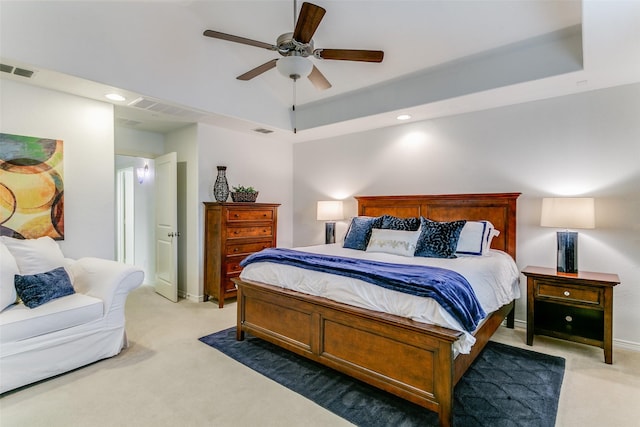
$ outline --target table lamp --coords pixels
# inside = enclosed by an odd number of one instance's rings
[[[574,231],[570,231],[567,229],[591,229],[595,228],[594,198],[542,198],[542,208],[540,225],[546,227],[565,228],[566,230],[557,232],[557,271],[564,273],[578,273],[578,233]]]
[[[340,220],[344,219],[343,208],[343,201],[317,201],[317,220],[329,221],[325,223],[325,244],[335,243],[335,220]]]

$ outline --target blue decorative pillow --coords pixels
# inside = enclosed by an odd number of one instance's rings
[[[385,229],[397,230],[408,231],[416,231],[420,226],[420,218],[415,217],[405,218],[401,218],[389,215],[382,215],[382,225],[378,228]]]
[[[367,247],[371,236],[372,228],[379,228],[381,223],[381,217],[356,216],[352,220],[346,235],[343,246],[345,248],[355,249],[364,251]]]
[[[45,303],[55,299],[75,293],[69,277],[64,267],[60,267],[53,270],[42,273],[30,275],[15,275],[14,280],[16,291],[18,295],[25,305],[30,308],[35,308]]]
[[[458,241],[461,231],[467,221],[463,220],[448,222],[437,222],[421,217],[421,232],[416,247],[415,256],[441,258],[456,258],[455,254]]]

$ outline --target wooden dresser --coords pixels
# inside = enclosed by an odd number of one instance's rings
[[[224,306],[224,299],[236,296],[236,288],[231,279],[239,276],[242,269],[239,264],[244,258],[253,253],[263,249],[276,246],[277,226],[277,209],[280,204],[260,203],[232,203],[204,202],[205,209],[204,216],[205,225],[204,244],[204,286],[205,300],[211,297],[217,300],[220,308]]]

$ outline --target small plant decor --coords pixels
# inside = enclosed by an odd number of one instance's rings
[[[259,192],[252,187],[234,186],[231,193],[232,200],[235,202],[255,202],[257,198]]]

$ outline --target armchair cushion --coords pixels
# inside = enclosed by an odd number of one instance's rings
[[[103,302],[96,298],[77,293],[57,299],[33,309],[28,308],[23,304],[16,304],[3,311],[0,317],[0,327],[3,331],[0,335],[0,344],[13,343],[35,337],[42,337],[47,334],[100,320],[103,316]]]
[[[65,265],[65,258],[56,241],[49,237],[42,237],[35,239],[18,239],[5,236],[1,236],[2,240],[14,257],[21,275],[31,275],[46,272]]]

